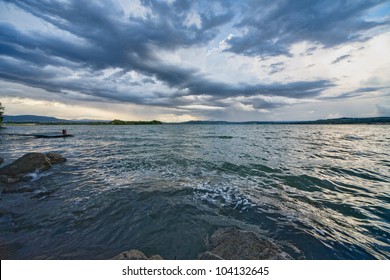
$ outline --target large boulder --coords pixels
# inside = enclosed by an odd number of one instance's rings
[[[198,256],[199,259],[215,259],[238,260],[281,260],[292,259],[289,255],[281,250],[274,242],[260,237],[253,232],[246,231],[231,227],[229,228],[221,228],[212,234],[208,241],[208,251],[203,253]]]
[[[41,153],[28,153],[23,156],[10,164],[0,169],[0,183],[10,184],[15,183],[23,179],[28,179],[28,173],[37,173],[42,172],[49,169],[53,164],[57,164],[66,161],[64,157],[58,154],[52,153],[45,154]]]
[[[23,174],[34,172],[39,172],[44,171],[50,168],[51,164],[49,158],[45,154],[39,153],[29,153],[16,160],[12,163],[0,169],[0,175],[3,175],[11,177],[17,177]]]
[[[163,258],[162,257],[158,255],[154,255],[149,258],[142,252],[138,250],[132,250],[128,251],[125,251],[112,258],[114,260],[163,260]]]

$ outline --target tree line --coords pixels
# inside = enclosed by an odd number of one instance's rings
[[[0,103],[0,128],[2,126],[3,120],[3,115],[5,108],[3,107],[1,101]]]
[[[115,125],[143,125],[158,124],[162,124],[162,122],[156,120],[148,121],[126,121],[115,119],[114,120],[110,122],[110,124]]]

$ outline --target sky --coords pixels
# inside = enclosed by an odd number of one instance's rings
[[[158,120],[166,122],[176,122],[192,120],[259,121],[312,120],[327,118],[390,116],[390,1],[372,0],[236,0],[203,1],[112,0],[108,1],[68,0],[49,1],[45,0],[0,0],[0,100],[9,115],[32,114],[70,119],[131,120]]]

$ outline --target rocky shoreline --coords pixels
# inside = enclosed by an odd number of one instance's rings
[[[206,241],[207,251],[200,253],[197,259],[202,260],[285,260],[292,259],[290,255],[282,251],[276,243],[253,232],[243,230],[233,227],[218,228]],[[66,158],[59,154],[55,153],[28,153],[6,166],[0,168],[0,185],[6,186],[0,191],[3,193],[28,192],[33,190],[26,188],[14,188],[12,185],[22,181],[29,181],[37,174],[45,171],[49,169],[54,165],[65,162]],[[114,260],[162,260],[163,258],[159,255],[146,256],[142,251],[132,249],[121,253],[111,258]],[[0,165],[4,162],[3,158],[0,158]]]
[[[199,254],[197,259],[200,260],[290,260],[293,258],[290,255],[283,251],[272,241],[260,236],[253,232],[242,230],[234,227],[218,228],[207,241],[207,249],[209,250]],[[151,257],[147,257],[142,251],[132,249],[134,250],[125,251],[112,258],[114,260],[162,260],[163,258],[159,255],[152,255]]]

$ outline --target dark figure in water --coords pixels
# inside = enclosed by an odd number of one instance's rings
[[[67,134],[67,130],[63,129],[62,132],[63,135],[66,135]]]

